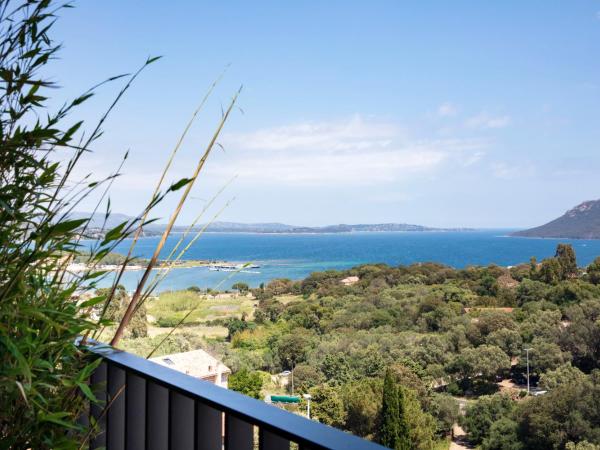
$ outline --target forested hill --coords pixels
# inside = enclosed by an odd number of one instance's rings
[[[584,202],[568,211],[562,216],[544,225],[526,230],[515,232],[512,236],[548,238],[563,238],[586,239],[600,239],[600,200]]]
[[[483,450],[513,449],[598,450],[600,438],[600,257],[587,267],[578,267],[574,249],[567,244],[558,244],[555,257],[506,268],[495,266],[454,269],[434,262],[394,267],[383,264],[368,264],[341,271],[315,272],[303,280],[276,279],[255,289],[240,281],[231,286],[237,292],[221,293],[191,287],[186,291],[161,293],[138,310],[139,320],[131,329],[132,339],[122,341],[125,349],[145,356],[159,345],[157,356],[202,348],[219,357],[232,371],[229,388],[257,398],[280,394],[311,395],[311,418],[394,448],[425,450],[448,450],[452,426],[460,421],[472,448]],[[146,313],[153,318],[154,333],[162,328],[164,333],[148,336]],[[176,334],[171,331],[185,318],[185,325]],[[288,377],[293,370],[293,384],[277,381]],[[302,414],[308,405],[301,403],[294,411]],[[464,405],[464,416],[459,416],[459,402]],[[530,389],[538,395],[527,395],[529,377]],[[401,436],[403,445],[396,445]]]

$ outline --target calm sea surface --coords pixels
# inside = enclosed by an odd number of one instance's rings
[[[600,240],[536,239],[507,237],[508,230],[488,230],[469,232],[421,232],[322,234],[279,234],[205,233],[186,254],[185,259],[221,260],[231,262],[252,262],[261,266],[250,271],[259,273],[232,273],[217,271],[210,271],[205,267],[172,270],[158,290],[182,289],[194,285],[204,288],[209,287],[227,289],[235,282],[242,281],[252,286],[257,286],[274,278],[300,279],[315,271],[348,268],[359,264],[381,262],[393,265],[433,261],[460,268],[470,265],[486,265],[492,263],[504,266],[527,262],[532,255],[540,259],[553,255],[557,242],[568,242],[574,246],[580,265],[588,265],[600,252]],[[135,254],[141,257],[150,257],[160,238],[143,238],[137,244]],[[127,289],[133,289],[142,271],[127,271],[122,280]],[[167,241],[162,256],[166,257],[178,240],[176,234]],[[126,254],[131,241],[124,241],[115,251]],[[109,276],[103,284],[111,283]]]

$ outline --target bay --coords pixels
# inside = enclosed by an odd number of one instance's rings
[[[556,245],[560,242],[570,243],[575,249],[580,267],[589,264],[595,257],[600,256],[600,240],[540,239],[508,237],[509,229],[459,232],[377,232],[320,234],[205,233],[187,252],[184,259],[201,260],[214,260],[241,263],[251,262],[261,267],[240,273],[211,271],[206,267],[173,269],[159,287],[157,291],[184,289],[191,286],[209,288],[229,289],[234,282],[243,281],[254,288],[275,278],[302,279],[312,272],[333,269],[345,269],[364,263],[386,263],[390,265],[409,264],[420,262],[437,262],[457,268],[463,268],[470,265],[483,265],[494,264],[506,266],[527,262],[533,255],[539,260],[554,255]],[[158,242],[159,237],[147,237],[139,240],[135,250],[137,256],[147,258],[151,256]],[[121,282],[128,290],[132,290],[141,276],[142,271],[126,271]],[[168,239],[161,256],[166,257],[180,237],[174,234]],[[131,241],[127,239],[114,250],[126,255]],[[113,280],[110,274],[101,284],[108,285]]]

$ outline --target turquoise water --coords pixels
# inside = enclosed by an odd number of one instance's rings
[[[232,262],[253,262],[261,266],[256,273],[234,273],[210,271],[205,267],[172,270],[158,290],[182,289],[194,285],[204,288],[209,287],[227,289],[235,282],[242,281],[252,286],[257,286],[274,278],[300,279],[315,271],[348,268],[359,264],[381,262],[393,265],[433,261],[460,268],[470,265],[486,265],[492,263],[505,266],[528,262],[532,255],[540,259],[553,255],[558,242],[568,242],[574,246],[580,265],[586,265],[600,254],[600,240],[536,239],[507,237],[508,230],[488,230],[469,232],[424,232],[378,233],[309,234],[205,233],[187,253],[186,259],[220,260]],[[138,242],[135,253],[141,257],[150,257],[155,248],[159,238],[143,238]],[[127,289],[133,289],[141,275],[142,271],[127,271],[122,280]],[[179,238],[175,235],[168,240],[163,251],[164,258]],[[130,241],[124,241],[115,251],[125,254],[128,250]],[[110,283],[110,277],[103,282]]]

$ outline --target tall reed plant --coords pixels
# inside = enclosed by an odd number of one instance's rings
[[[135,244],[145,225],[151,222],[150,211],[168,195],[180,195],[159,245],[149,263],[112,341],[116,345],[148,289],[143,288],[177,219],[236,101],[237,93],[223,114],[207,146],[199,152],[197,166],[190,175],[164,187],[167,172],[198,111],[192,117],[167,161],[163,173],[147,203],[135,219],[104,230],[103,237],[90,249],[80,243],[90,224],[90,217],[73,219],[71,213],[85,200],[99,198],[94,213],[102,209],[107,224],[110,213],[109,190],[114,180],[121,175],[121,167],[106,178],[75,180],[75,170],[102,134],[102,127],[117,104],[143,70],[159,58],[149,58],[136,73],[109,78],[50,114],[46,109],[48,92],[56,92],[57,86],[42,75],[61,47],[51,39],[52,27],[59,11],[71,5],[57,5],[50,0],[0,0],[0,449],[43,448],[81,448],[92,433],[94,424],[84,425],[81,419],[95,398],[89,384],[90,375],[100,362],[86,351],[86,340],[111,323],[103,316],[113,299],[123,268],[133,256]],[[91,98],[100,85],[123,82],[114,100],[95,125],[87,127],[77,118],[77,107]],[[98,281],[109,274],[97,269],[101,260],[127,237],[135,237],[122,269],[114,279],[113,288],[91,298],[82,294],[96,291]],[[69,274],[68,265],[76,256],[86,255],[87,271]]]

